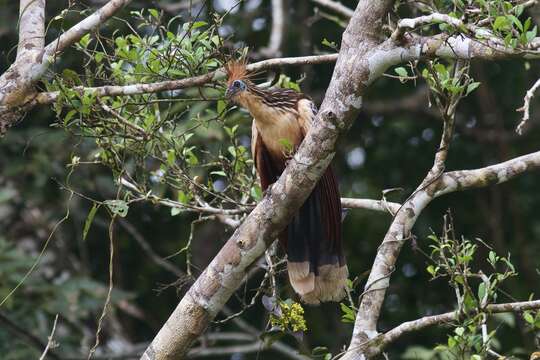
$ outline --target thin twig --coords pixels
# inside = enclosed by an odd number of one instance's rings
[[[516,111],[523,112],[523,117],[521,121],[516,128],[516,132],[520,135],[522,135],[524,128],[528,121],[530,117],[530,102],[538,88],[540,88],[540,77],[535,83],[526,93],[523,106]]]
[[[56,314],[52,329],[50,335],[49,335],[47,344],[44,350],[39,359],[40,360],[44,360],[48,353],[50,348],[52,348],[54,345],[54,334],[56,330],[57,323],[59,315],[57,314]]]
[[[20,326],[16,321],[12,320],[4,314],[0,312],[0,322],[2,325],[2,329],[5,329],[14,335],[16,338],[24,341],[30,345],[41,351],[46,348],[48,344],[43,343],[39,338],[30,332]],[[57,354],[51,350],[49,350],[48,355],[51,358],[57,360],[63,359]]]

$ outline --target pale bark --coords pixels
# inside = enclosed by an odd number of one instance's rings
[[[35,64],[42,62],[44,51],[45,21],[45,0],[21,0],[19,14],[19,40],[16,61],[0,78],[0,136],[6,132],[8,127],[17,121],[22,113],[18,107],[26,102],[33,92],[33,84],[32,80],[37,70]],[[7,109],[4,105],[9,105],[9,112],[6,112]]]
[[[402,204],[380,200],[364,199],[352,198],[342,198],[341,203],[343,208],[374,210],[372,211],[384,212],[388,213],[392,215],[397,213]]]
[[[103,23],[124,6],[132,0],[112,0],[94,13],[71,28],[47,46],[43,47],[44,35],[44,0],[21,0],[21,25],[18,52],[16,60],[5,73],[0,76],[0,136],[4,135],[8,128],[18,121],[23,113],[31,109],[36,103],[32,101],[35,96],[35,86],[51,63],[55,61],[60,52],[76,42],[83,36]]]
[[[45,23],[45,0],[20,0],[19,17],[19,36],[17,54],[17,59],[21,59],[26,53],[36,52],[38,53],[43,51],[44,45]]]

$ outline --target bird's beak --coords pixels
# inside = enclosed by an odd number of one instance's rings
[[[231,88],[233,87],[228,87],[225,93],[225,97],[227,100],[231,100],[237,92],[237,89]]]

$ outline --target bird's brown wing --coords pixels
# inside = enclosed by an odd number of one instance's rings
[[[321,204],[321,215],[326,225],[326,232],[329,243],[324,245],[330,248],[324,249],[323,253],[341,254],[339,261],[339,265],[344,265],[344,261],[343,252],[341,248],[341,230],[342,210],[338,183],[331,165],[330,165],[322,176],[315,188],[314,191],[319,193]],[[314,103],[308,99],[301,99],[298,104],[299,123],[303,132],[302,137],[306,137],[305,136],[311,127],[311,124],[317,113],[317,109]]]
[[[310,303],[317,303],[321,301],[339,301],[345,294],[344,288],[348,274],[341,242],[341,204],[338,183],[330,165],[329,166],[302,207],[289,226],[287,246],[289,277],[294,288],[302,297],[303,301]],[[307,99],[303,99],[298,102],[298,120],[303,132],[302,137],[308,132],[317,110],[312,102]]]
[[[277,180],[283,170],[283,165],[276,163],[273,159],[264,143],[260,134],[259,133],[254,120],[252,126],[252,138],[251,145],[252,155],[260,180],[262,191],[266,190],[269,186]]]

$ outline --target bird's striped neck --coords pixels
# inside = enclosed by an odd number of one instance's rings
[[[237,102],[248,110],[252,115],[257,116],[256,113],[265,108],[269,111],[292,111],[296,110],[298,101],[305,96],[291,89],[274,89],[268,90],[262,89],[251,83],[247,83],[247,89],[238,95]]]

